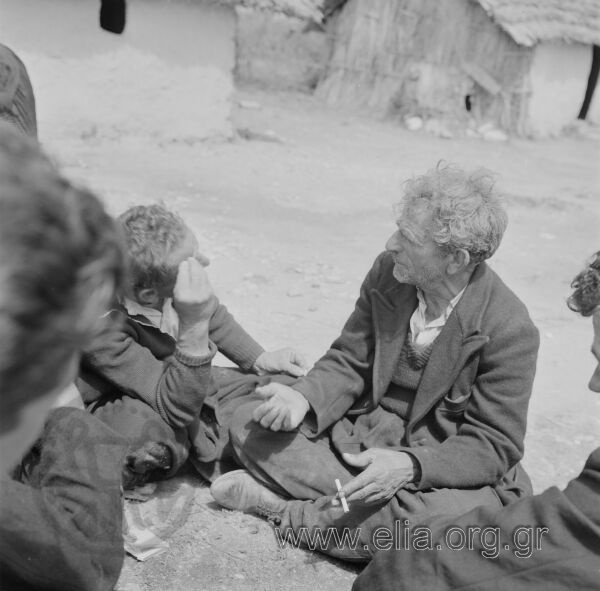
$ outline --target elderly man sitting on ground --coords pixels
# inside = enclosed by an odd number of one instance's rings
[[[526,498],[509,507],[498,510],[488,507],[480,507],[458,518],[438,521],[431,532],[431,552],[417,552],[408,546],[398,551],[389,546],[389,551],[381,551],[356,580],[352,591],[368,591],[430,589],[441,591],[460,589],[530,591],[574,589],[598,589],[600,557],[600,446],[588,457],[580,474],[561,492],[554,486],[538,495]],[[593,337],[591,350],[597,364],[589,382],[589,389],[600,394],[600,250],[586,268],[575,277],[571,285],[574,290],[568,301],[569,308],[585,317],[592,317]],[[471,537],[466,548],[454,544],[462,535]]]
[[[348,560],[369,560],[377,546],[377,531],[401,521],[412,526],[434,516],[459,514],[479,505],[500,507],[531,493],[530,481],[521,467],[528,404],[534,376],[539,337],[524,305],[484,262],[497,250],[507,224],[507,216],[490,174],[482,169],[469,174],[455,166],[440,166],[406,183],[404,198],[397,208],[397,229],[367,275],[354,309],[340,335],[311,371],[292,385],[270,384],[257,389],[255,400],[240,407],[232,420],[231,435],[237,455],[247,470],[228,473],[214,482],[210,492],[222,506],[270,517],[291,540]],[[312,543],[305,535],[332,529],[334,534]],[[344,495],[349,511],[337,501]],[[336,487],[336,478],[342,485],[340,493]]]

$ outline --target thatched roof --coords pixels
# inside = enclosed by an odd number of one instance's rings
[[[241,6],[258,10],[263,10],[271,12],[280,13],[305,20],[313,20],[317,22],[321,22],[323,18],[323,14],[322,9],[324,0],[221,0],[220,3],[232,6]]]
[[[526,46],[532,46],[539,42],[557,40],[600,45],[600,0],[477,0],[491,18],[519,44]]]

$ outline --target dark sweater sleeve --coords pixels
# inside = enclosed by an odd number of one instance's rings
[[[115,328],[96,340],[92,348],[84,353],[82,361],[82,379],[90,381],[100,378],[104,383],[109,383],[118,393],[140,399],[148,404],[170,425],[175,428],[184,428],[197,417],[205,398],[213,393],[214,385],[211,379],[211,361],[217,350],[213,343],[209,343],[210,351],[207,355],[197,357],[186,354],[176,348],[174,354],[162,360],[156,358],[150,350],[136,342],[134,330],[125,324]],[[85,399],[84,388],[78,384],[86,403],[91,402]]]
[[[1,480],[0,522],[0,589],[12,589],[109,591],[115,587],[123,562],[121,475],[126,448],[124,441],[115,433],[88,413],[73,408],[60,408],[50,414],[39,442],[29,456],[30,464],[23,480]]]
[[[220,352],[244,370],[251,370],[256,360],[264,350],[241,326],[223,304],[219,304],[218,308],[213,315],[210,322],[209,333],[210,338],[215,344]]]
[[[305,377],[299,379],[292,387],[304,395],[311,407],[311,411],[307,416],[303,426],[308,436],[320,434],[346,413],[363,393],[371,388],[375,346],[373,326],[371,295],[372,289],[379,284],[382,266],[386,253],[382,253],[376,260],[362,284],[354,310],[346,322],[339,337],[334,341],[330,348]]]

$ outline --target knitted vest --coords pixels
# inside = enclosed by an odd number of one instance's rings
[[[407,417],[426,365],[428,361],[434,344],[433,342],[424,348],[415,347],[409,330],[405,341],[389,387],[384,397],[380,403],[383,408],[403,418]]]

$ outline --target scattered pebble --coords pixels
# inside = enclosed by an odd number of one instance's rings
[[[454,137],[452,133],[448,128],[445,123],[437,119],[433,118],[426,122],[424,127],[425,131],[443,139],[451,139]]]
[[[269,282],[269,280],[266,276],[259,274],[247,274],[243,276],[244,281],[257,285],[263,285]]]
[[[477,131],[482,135],[491,130],[494,129],[494,124],[490,122],[486,122],[481,125],[477,128]]]
[[[508,140],[507,134],[501,130],[497,129],[491,129],[482,134],[485,141],[489,141],[504,142]]]
[[[406,128],[411,131],[417,131],[423,128],[424,123],[422,118],[417,116],[412,116],[414,117],[409,117],[404,120],[404,124]]]
[[[246,140],[251,141],[261,141],[279,143],[285,143],[283,139],[276,134],[273,130],[267,130],[263,132],[259,132],[246,128],[241,128],[237,130],[240,137]]]
[[[326,276],[324,279],[326,282],[336,284],[341,284],[344,282],[343,278],[342,278],[338,276]]]
[[[262,107],[260,103],[256,101],[248,100],[240,100],[239,99],[238,104],[241,108],[253,110],[260,110]]]

